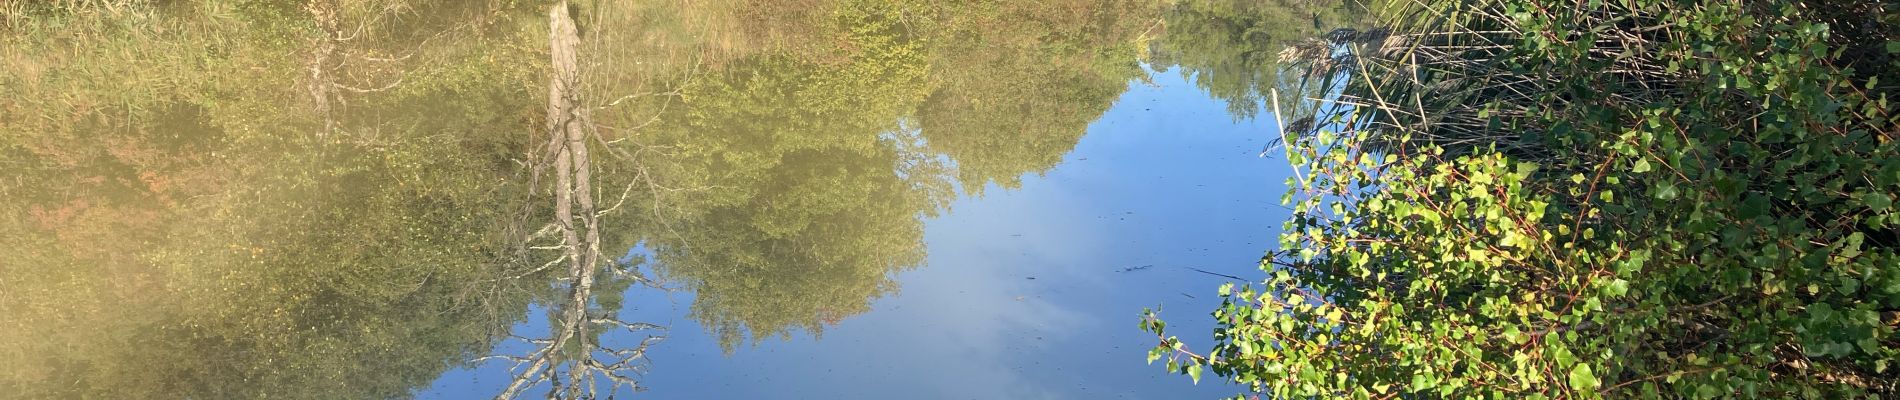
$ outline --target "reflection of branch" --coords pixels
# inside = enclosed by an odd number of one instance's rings
[[[353,55],[356,57],[367,61],[378,62],[396,62],[405,61],[416,54],[412,52],[399,57],[375,57],[364,55]]]
[[[639,93],[626,95],[616,99],[604,105],[596,107],[596,109],[603,109],[615,106],[627,100],[635,98],[651,96],[679,96],[681,91],[677,89],[673,91],[661,93]]]
[[[359,38],[371,26],[388,16],[400,12],[404,6],[396,2],[374,12],[366,21],[358,23],[354,29],[339,28],[339,23],[344,10],[337,0],[316,0],[305,5],[304,9],[324,35],[313,43],[314,49],[305,64],[307,81],[305,87],[313,102],[313,110],[324,125],[318,135],[319,139],[325,139],[339,128],[333,103],[340,103],[345,100],[337,93],[336,89],[357,93],[371,93],[384,91],[394,88],[403,82],[403,77],[399,77],[393,82],[378,88],[360,88],[338,83],[337,70],[344,70],[349,58],[348,49],[338,46]],[[384,62],[405,60],[409,55],[398,58],[378,58],[366,56],[355,56],[361,59]]]
[[[340,83],[332,83],[331,86],[358,93],[362,93],[381,92],[393,88],[402,83],[405,77],[399,77],[394,82],[379,88],[369,89],[365,89],[348,86]]]
[[[505,280],[513,280],[522,278],[546,270],[559,263],[567,260],[564,256],[563,257],[557,258],[537,268],[530,270],[505,278]]]
[[[306,11],[310,13],[320,29],[324,31],[324,37],[315,43],[316,47],[305,66],[308,74],[306,88],[313,101],[314,111],[324,123],[323,130],[318,133],[319,139],[326,139],[336,128],[336,121],[332,114],[331,103],[336,94],[330,89],[334,87],[328,64],[336,51],[335,35],[337,18],[335,1],[314,1],[306,5]]]
[[[551,339],[522,339],[541,346],[526,356],[491,356],[480,358],[477,362],[497,359],[515,362],[510,371],[516,375],[497,399],[512,399],[519,395],[521,391],[543,382],[552,382],[551,391],[566,394],[552,397],[575,398],[596,398],[597,379],[606,378],[610,392],[622,387],[639,389],[634,377],[643,371],[646,351],[652,345],[663,340],[663,336],[649,335],[630,348],[618,348],[601,345],[588,336],[588,328],[595,326],[624,329],[630,332],[636,332],[663,329],[657,325],[646,323],[630,323],[606,316],[586,317],[588,300],[592,295],[591,274],[583,274],[570,281],[570,297],[558,309],[560,324],[552,328]],[[561,364],[565,364],[567,380],[559,380]],[[564,358],[570,355],[579,357],[573,361]],[[571,354],[564,352],[571,348],[579,349]],[[601,359],[597,354],[606,354]]]
[[[591,323],[602,325],[614,325],[625,329],[629,331],[637,331],[655,329],[663,329],[660,326],[648,323],[630,323],[608,318],[595,318],[588,321]]]
[[[659,197],[664,193],[707,190],[718,187],[712,185],[689,188],[676,188],[663,185],[654,179],[647,164],[640,160],[639,156],[648,153],[657,153],[663,156],[671,156],[671,154],[658,151],[672,146],[652,145],[633,143],[638,149],[632,154],[613,145],[634,137],[633,132],[660,121],[674,98],[678,97],[685,84],[681,84],[671,91],[659,93],[640,93],[624,96],[600,108],[611,107],[627,99],[648,96],[657,96],[666,97],[654,115],[639,124],[629,127],[616,127],[591,122],[584,127],[589,129],[588,134],[613,156],[633,166],[635,171],[633,179],[623,191],[616,203],[599,214],[617,209],[623,204],[634,185],[644,182],[649,193],[655,195],[651,210],[652,218],[675,237],[682,237],[661,211],[662,202]],[[622,133],[623,137],[609,142],[599,132],[600,127]],[[697,64],[686,74],[689,79],[697,69]]]
[[[565,1],[550,11],[551,74],[547,129],[556,182],[553,192],[555,199],[554,226],[560,233],[562,245],[546,247],[561,250],[563,254],[554,261],[519,276],[524,276],[550,268],[565,261],[568,266],[567,295],[561,304],[549,311],[557,317],[549,339],[530,342],[544,345],[525,357],[495,357],[516,362],[511,369],[515,376],[497,399],[512,399],[528,388],[543,382],[551,383],[549,398],[594,398],[597,379],[606,378],[610,392],[623,387],[639,388],[632,377],[642,370],[646,348],[662,338],[651,334],[632,348],[613,348],[598,344],[599,331],[590,331],[591,327],[619,328],[632,332],[660,329],[658,325],[620,321],[608,315],[588,315],[598,270],[619,270],[609,258],[604,264],[600,244],[600,229],[592,185],[592,165],[587,142],[588,110],[578,106],[576,49],[578,36]],[[606,353],[609,363],[596,359],[596,353]],[[645,280],[636,274],[621,279]],[[565,379],[561,377],[564,365]]]
[[[627,200],[628,196],[633,190],[633,186],[638,183],[638,181],[628,182],[627,187],[623,189],[617,201],[611,206],[596,213],[596,216],[605,215],[619,208]]]

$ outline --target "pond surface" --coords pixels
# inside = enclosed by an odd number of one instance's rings
[[[693,294],[635,290],[622,317],[671,326],[666,339],[648,355],[654,364],[642,381],[654,398],[1221,398],[1243,390],[1209,381],[1198,385],[1142,361],[1154,337],[1131,327],[1144,307],[1161,307],[1175,315],[1198,315],[1219,305],[1209,290],[1227,280],[1191,269],[1246,276],[1274,239],[1282,213],[1275,206],[1286,173],[1283,160],[1257,158],[1267,128],[1256,121],[1232,122],[1223,107],[1174,74],[1157,74],[1154,86],[1136,85],[1099,119],[1062,162],[1042,174],[1025,177],[1020,188],[957,199],[948,213],[925,220],[923,241],[929,255],[918,268],[894,274],[899,292],[873,301],[868,311],[825,327],[821,337],[801,332],[788,340],[769,339],[722,356],[719,339],[690,318]],[[506,383],[506,364],[450,372],[424,392],[425,397],[455,398],[490,393]],[[1212,328],[1201,319],[1181,318],[1187,332]],[[530,324],[521,329],[546,330],[545,325]]]
[[[1274,131],[1261,91],[1278,83],[1267,36],[1290,37],[1330,12],[1224,2],[1066,1],[1028,3],[641,1],[519,2],[323,1],[0,6],[0,244],[0,360],[0,386],[23,398],[387,398],[594,397],[711,398],[1216,398],[1246,391],[1211,379],[1196,383],[1143,361],[1156,338],[1136,328],[1142,309],[1160,307],[1181,332],[1207,332],[1220,283],[1258,275],[1257,260],[1277,239],[1288,167],[1279,157],[1259,157]]]

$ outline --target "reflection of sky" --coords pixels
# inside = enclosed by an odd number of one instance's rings
[[[1254,265],[1273,242],[1285,213],[1276,207],[1288,173],[1283,159],[1255,157],[1272,133],[1269,121],[1232,121],[1221,102],[1210,99],[1174,73],[1155,74],[1156,86],[1136,84],[1091,130],[1061,164],[1043,176],[1026,178],[1020,190],[990,189],[983,198],[958,200],[949,213],[926,222],[927,265],[899,275],[900,293],[876,301],[873,311],[844,320],[817,338],[802,334],[788,341],[772,338],[723,356],[715,339],[686,316],[691,294],[633,289],[624,318],[672,326],[650,355],[652,369],[641,382],[650,389],[636,398],[906,398],[945,399],[1216,398],[1237,393],[1242,388],[1205,381],[1198,385],[1143,361],[1154,338],[1136,327],[1142,308],[1164,305],[1171,332],[1204,350],[1211,336],[1214,290],[1224,279],[1188,270],[1187,266],[1240,276],[1260,276]],[[421,397],[454,398],[491,396],[505,381],[505,364],[493,363],[474,370],[458,370],[443,377]],[[537,315],[523,331],[545,332],[545,322]]]

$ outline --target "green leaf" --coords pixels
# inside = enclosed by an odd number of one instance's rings
[[[1627,293],[1628,289],[1628,281],[1620,278],[1617,278],[1606,284],[1603,290],[1603,295],[1610,297],[1620,297]]]
[[[1583,363],[1578,365],[1569,372],[1569,381],[1570,385],[1574,390],[1585,391],[1595,391],[1599,385],[1599,380],[1594,374],[1589,364]]]
[[[1892,205],[1893,199],[1887,194],[1875,192],[1871,192],[1862,196],[1862,201],[1871,211],[1878,212],[1883,212],[1888,210]]]
[[[1201,378],[1202,372],[1202,365],[1197,363],[1189,365],[1186,369],[1187,373],[1195,384],[1198,384],[1198,382]]]

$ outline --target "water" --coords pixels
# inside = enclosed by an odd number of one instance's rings
[[[789,340],[770,340],[723,355],[717,340],[686,317],[692,294],[645,291],[630,296],[623,319],[662,322],[675,328],[652,354],[653,368],[643,380],[654,398],[1219,398],[1242,390],[1208,381],[1197,385],[1141,360],[1155,339],[1132,327],[1141,308],[1160,306],[1183,322],[1182,332],[1203,332],[1212,327],[1197,316],[1219,304],[1210,291],[1226,279],[1192,271],[1189,267],[1245,276],[1272,241],[1282,214],[1274,208],[1285,173],[1283,161],[1255,157],[1264,141],[1261,121],[1234,122],[1224,114],[1224,103],[1211,101],[1175,74],[1156,74],[1156,86],[1137,85],[1089,129],[1089,133],[1050,172],[1026,177],[1020,189],[958,199],[947,214],[926,220],[924,240],[930,255],[921,268],[897,274],[900,293],[874,302],[870,311],[826,328],[822,338],[801,334]],[[506,372],[504,364],[450,372],[424,392],[424,397],[457,398],[493,392]]]
[[[1198,75],[1152,69],[1156,53],[1186,61],[1208,55],[1171,47],[1161,22],[1187,14],[1139,1],[974,6],[912,3],[845,3],[771,8],[638,2],[577,2],[579,65],[572,91],[580,134],[569,147],[548,148],[548,4],[446,2],[454,7],[384,7],[380,2],[286,6],[264,4],[7,10],[0,96],[0,178],[0,242],[13,249],[0,262],[0,381],[20,397],[490,398],[515,386],[522,397],[783,398],[1216,398],[1245,390],[1210,379],[1197,384],[1142,361],[1157,339],[1135,328],[1142,308],[1161,307],[1179,335],[1209,332],[1220,274],[1249,276],[1278,233],[1285,161],[1257,156],[1273,132],[1248,79],[1219,81],[1222,66],[1171,62]],[[557,193],[581,181],[591,184],[567,210],[577,236],[563,239]],[[596,264],[570,264],[567,249],[601,248]],[[586,148],[567,157],[586,171],[557,167],[551,155]]]

